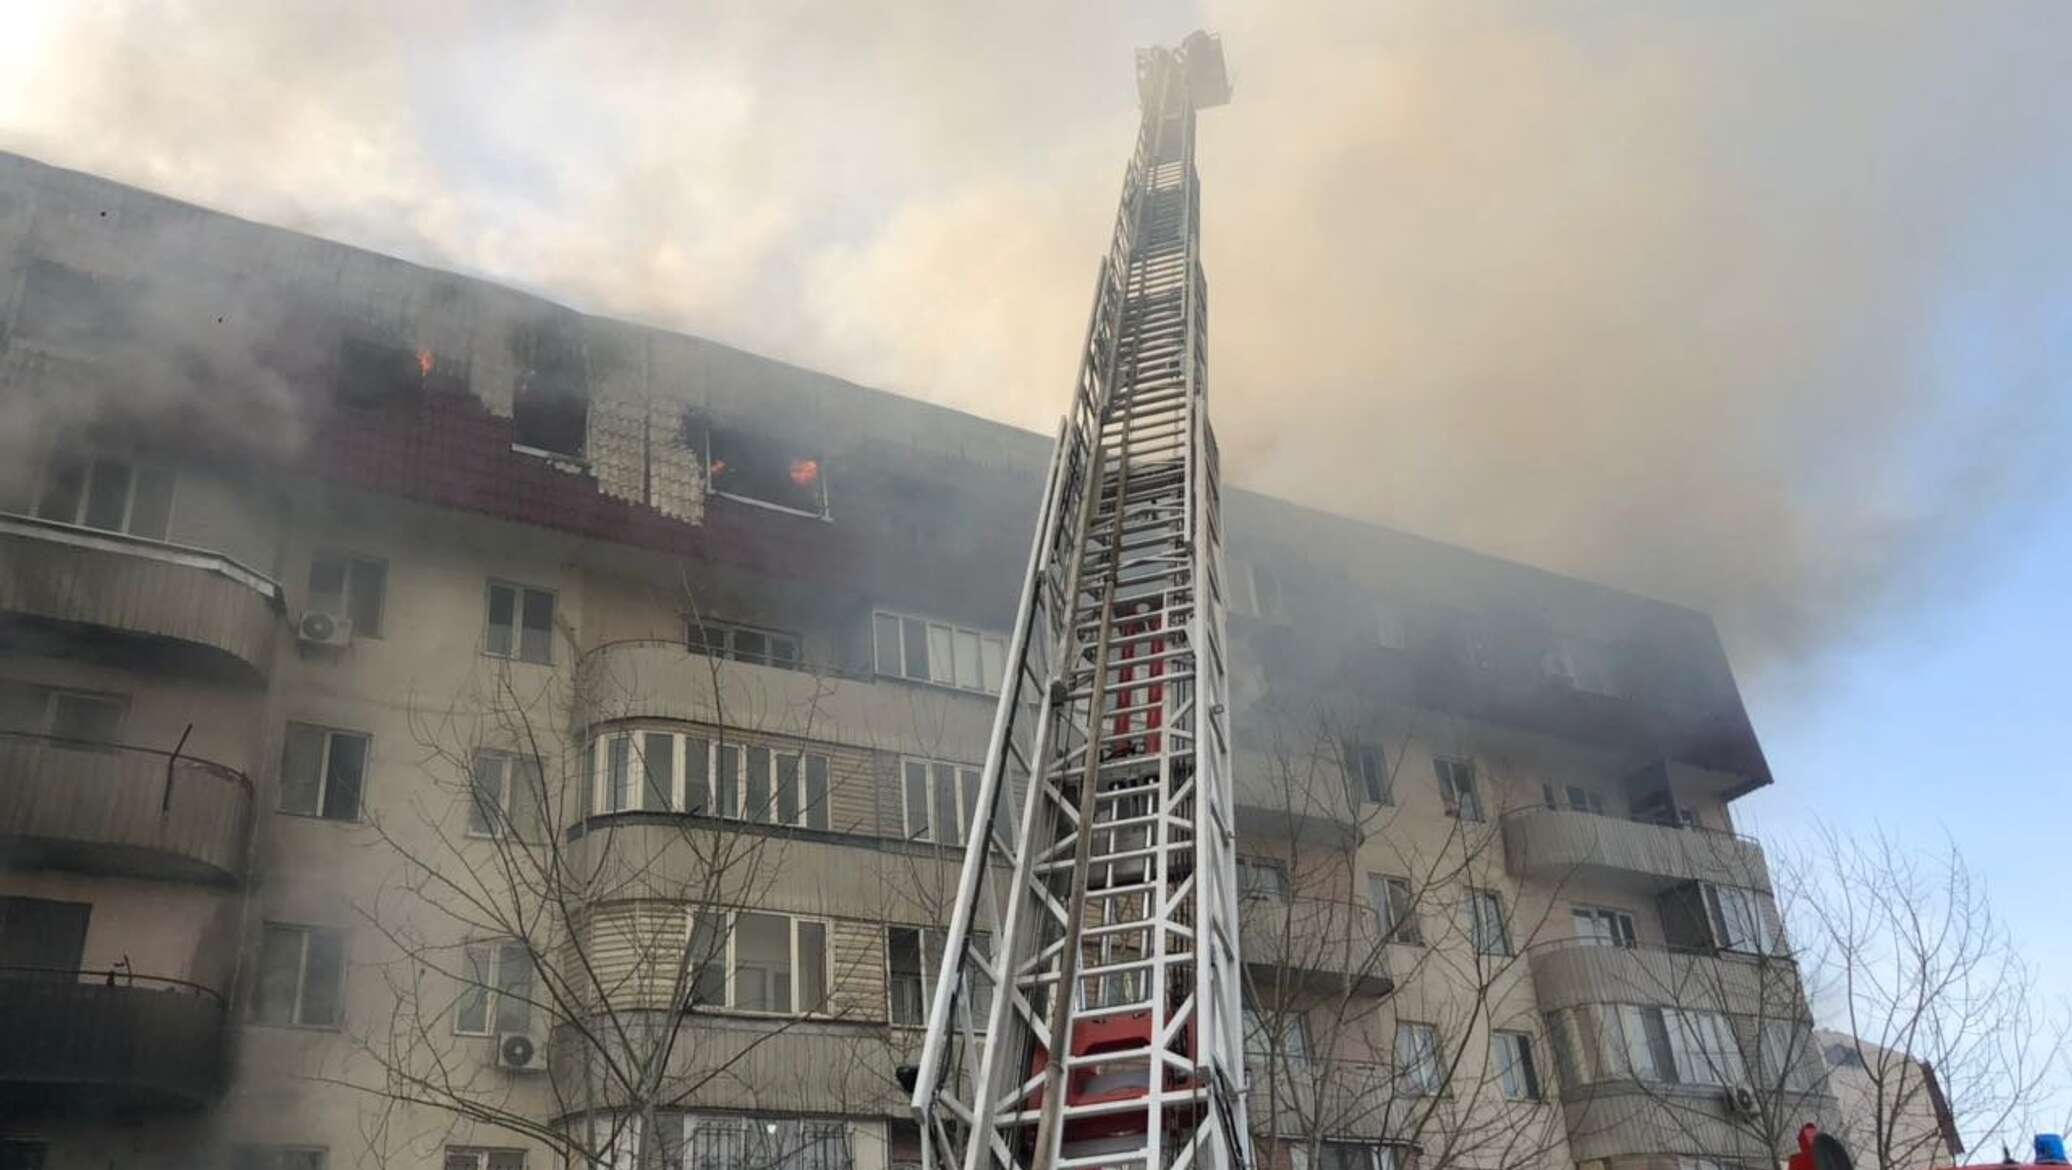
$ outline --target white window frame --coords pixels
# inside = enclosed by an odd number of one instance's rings
[[[1636,946],[1635,919],[1630,912],[1614,907],[1576,904],[1571,906],[1571,922],[1575,927],[1577,940],[1587,945],[1607,946],[1630,950]],[[1587,920],[1589,932],[1585,933],[1583,928]]]
[[[1544,1092],[1534,1051],[1533,1037],[1529,1032],[1510,1030],[1495,1030],[1491,1032],[1492,1048],[1492,1061],[1496,1068],[1498,1084],[1505,1099],[1513,1101],[1536,1101],[1544,1099]]]
[[[1342,744],[1344,766],[1355,783],[1356,798],[1362,803],[1383,806],[1393,805],[1392,778],[1388,770],[1387,753],[1380,745],[1358,740],[1349,740]]]
[[[442,1152],[442,1170],[454,1170],[457,1159],[466,1159],[470,1170],[525,1170],[527,1163],[527,1152],[520,1148],[465,1146],[446,1146]]]
[[[1785,1019],[1759,1020],[1756,1027],[1757,1065],[1764,1089],[1777,1088],[1795,1092],[1812,1090],[1815,1081],[1807,1058],[1816,1041],[1804,1022]]]
[[[340,562],[342,590],[334,597],[327,594],[322,602],[312,586],[308,588],[305,600],[310,610],[353,621],[353,636],[380,639],[385,625],[388,567],[386,560],[332,548],[321,548],[312,553],[311,560],[311,574],[313,578],[319,562],[329,560]],[[374,605],[374,619],[371,628],[365,620],[354,616],[354,568],[358,566],[374,566],[380,573],[380,594]]]
[[[1463,926],[1471,945],[1479,955],[1489,957],[1511,957],[1513,953],[1503,899],[1498,891],[1471,887],[1462,904],[1465,912]]]
[[[700,732],[636,724],[611,727],[594,733],[589,750],[591,816],[641,812],[685,813],[750,823],[832,832],[833,761],[829,753],[788,745],[744,742]],[[649,807],[650,787],[646,781],[644,740],[650,735],[671,737],[671,762],[664,784],[668,793],[668,807]],[[750,763],[758,752],[763,753],[770,797],[767,817],[746,817]],[[613,807],[611,744],[626,741],[630,801],[622,807]],[[703,750],[705,791],[697,802],[690,801],[692,752]],[[790,782],[797,812],[796,819],[783,820],[783,763],[796,760]],[[732,776],[721,776],[720,761],[732,758]],[[814,799],[814,771],[820,774],[820,798]]]
[[[1477,770],[1472,759],[1462,756],[1433,755],[1434,770],[1446,815],[1457,817],[1465,822],[1481,823],[1486,817],[1477,780]],[[1466,784],[1461,782],[1464,773]]]
[[[982,779],[979,766],[952,761],[904,755],[900,760],[899,788],[901,796],[902,826],[907,841],[959,846],[967,842],[974,811],[967,806],[967,797],[975,797]],[[936,823],[936,812],[943,808],[938,788],[944,769],[948,769],[954,788],[954,804],[958,821],[954,839],[945,839]],[[907,770],[918,766],[925,770],[926,808],[922,810],[926,820],[922,831],[917,831]]]
[[[314,1170],[325,1170],[328,1166],[328,1147],[302,1144],[271,1144],[245,1143],[233,1148],[231,1164],[232,1170],[300,1170],[311,1164],[298,1160],[291,1162],[290,1158],[315,1155]]]
[[[1248,1004],[1241,1007],[1241,1022],[1243,1029],[1243,1048],[1249,1064],[1276,1058],[1295,1066],[1307,1066],[1312,1052],[1306,1014],[1298,1010],[1281,1009],[1276,1018],[1280,1032],[1278,1049],[1274,1051],[1270,1043],[1273,1039],[1267,1016]]]
[[[345,1013],[346,977],[350,968],[349,934],[341,928],[272,921],[262,923],[260,944],[261,958],[255,970],[251,1011],[251,1022],[265,1026],[293,1027],[336,1031],[342,1027]],[[289,1006],[288,1018],[284,1020],[263,1019],[257,1013],[260,1004],[257,989],[264,976],[265,966],[263,960],[265,936],[268,930],[289,931],[298,934],[294,999]],[[309,973],[311,939],[318,934],[334,935],[338,940],[337,1007],[336,1018],[328,1021],[307,1021],[302,1018]]]
[[[169,467],[153,462],[109,455],[52,452],[40,470],[30,513],[38,518],[99,532],[113,532],[143,540],[168,541],[172,532],[174,509],[177,502],[179,476]],[[92,504],[94,472],[102,464],[120,464],[127,468],[128,478],[124,493],[121,521],[116,528],[108,529],[89,525],[84,522]],[[132,533],[138,487],[148,473],[164,476],[166,497],[166,530],[155,536]],[[52,487],[51,477],[59,461],[76,458],[85,467],[79,498],[69,517],[46,517],[44,507]]]
[[[1425,945],[1411,885],[1407,878],[1383,874],[1368,874],[1369,900],[1374,904],[1382,942],[1416,946]],[[1403,896],[1400,919],[1391,897],[1398,888]]]
[[[724,1005],[701,1003],[689,1005],[692,1011],[725,1011],[772,1018],[814,1018],[830,1016],[829,1003],[833,997],[832,948],[832,919],[762,909],[701,909],[693,907],[686,912],[686,947],[695,936],[696,919],[700,914],[724,918],[725,938],[720,953],[723,959],[725,998]],[[789,966],[791,1011],[739,1007],[738,980],[738,919],[744,914],[785,919],[789,925]],[[801,925],[817,925],[821,932],[821,1006],[810,1011],[798,1009],[803,999],[800,979],[802,968]]]
[[[1722,1013],[1695,1009],[1666,1009],[1664,1013],[1665,1021],[1672,1020],[1672,1046],[1676,1053],[1679,1083],[1721,1087],[1746,1084],[1747,1075],[1742,1053],[1730,1022]]]
[[[1701,902],[1704,907],[1709,931],[1718,949],[1739,954],[1779,955],[1784,953],[1780,929],[1758,892],[1741,887],[1701,882]],[[1730,907],[1739,912],[1739,922],[1729,911]]]
[[[525,943],[514,938],[476,940],[463,944],[461,956],[463,989],[455,1001],[452,1030],[455,1035],[493,1036],[509,1032],[532,1033],[533,1009],[530,997],[538,976],[537,967]],[[524,982],[528,999],[520,1005],[526,1018],[518,1027],[505,1029],[497,1026],[506,984],[505,969],[513,954],[526,969]],[[462,1023],[462,1002],[477,992],[481,996],[482,1025],[478,1028],[464,1027]],[[485,952],[486,962],[477,963],[476,955]],[[483,982],[475,982],[476,972],[482,972]]]
[[[1426,1097],[1439,1095],[1444,1087],[1440,1068],[1437,1030],[1435,1024],[1413,1021],[1398,1021],[1393,1049],[1398,1090],[1408,1096]]]
[[[103,746],[116,745],[130,701],[127,695],[6,680],[0,685],[32,699],[40,707],[33,726],[18,728],[0,727],[0,730],[18,730],[27,734],[61,738],[58,734],[60,704],[67,701],[114,709],[111,732],[107,740],[99,741]],[[89,744],[97,741],[67,740],[68,743]]]
[[[936,686],[971,693],[998,695],[1004,679],[1007,640],[1005,635],[912,614],[886,610],[873,610],[871,631],[874,671],[879,678]],[[909,624],[919,626],[928,649],[928,671],[925,677],[908,673],[906,636]],[[897,663],[885,663],[879,653],[879,627],[882,621],[897,624]],[[977,656],[974,662],[977,684],[968,686],[958,678],[959,646],[968,643]],[[942,673],[937,673],[938,641],[947,652]]]
[[[1541,784],[1543,806],[1549,810],[1575,812],[1599,816],[1607,815],[1607,806],[1601,793],[1579,785],[1569,784],[1557,784],[1550,781]]]
[[[491,578],[486,581],[484,595],[483,655],[501,660],[551,666],[555,660],[554,646],[555,620],[559,613],[558,595],[555,590],[498,578]],[[537,659],[524,656],[524,619],[528,595],[543,595],[549,600],[544,656]],[[500,652],[491,647],[490,632],[494,627],[491,620],[494,611],[493,598],[497,589],[509,590],[512,595],[512,606],[509,650]]]
[[[522,763],[538,764],[537,760],[527,754],[484,748],[476,751],[471,767],[466,826],[466,836],[483,839],[510,838],[524,841],[537,836],[547,818],[543,771],[535,769],[536,791],[522,793],[517,779]],[[486,828],[477,825],[478,815],[482,808],[481,768],[486,760],[495,760],[498,771],[494,815],[483,818],[490,822]],[[529,827],[515,811],[521,798],[538,802],[538,807],[525,811],[524,817],[534,818]],[[529,834],[518,826],[531,829]]]
[[[317,771],[313,807],[309,812],[287,809],[284,804],[287,788],[285,783],[278,784],[276,811],[281,814],[344,824],[362,823],[366,818],[367,793],[372,767],[372,736],[368,733],[291,720],[287,724],[282,743],[282,767],[285,772],[288,740],[299,727],[322,735],[322,745],[317,758]],[[356,739],[362,743],[359,791],[353,816],[348,818],[327,816],[323,811],[329,794],[330,765],[336,740],[341,737]]]
[[[1289,902],[1291,894],[1287,864],[1282,859],[1256,856],[1237,856],[1235,860],[1238,898],[1245,900],[1254,899],[1279,903]],[[1263,874],[1272,876],[1262,881]]]
[[[685,620],[685,641],[692,653],[750,665],[759,665],[792,670],[804,669],[802,637],[796,633],[730,621],[702,620],[688,615]],[[767,647],[781,643],[790,646],[790,659],[780,662],[767,648],[761,656],[746,655],[739,649],[738,640],[744,634],[764,638]],[[703,631],[703,641],[693,642],[690,635],[694,628]],[[710,650],[717,645],[723,653],[712,654]]]
[[[886,923],[884,929],[887,1021],[894,1027],[925,1028],[936,999],[936,978],[940,970],[943,951],[947,944],[947,931],[943,928],[894,923]],[[901,1021],[894,1009],[894,974],[891,967],[892,934],[895,930],[916,934],[921,968],[919,972],[920,1018],[915,1021]],[[974,1019],[982,1022],[990,1004],[989,990],[984,987],[972,988]],[[991,953],[988,932],[973,930],[971,939],[981,954]]]

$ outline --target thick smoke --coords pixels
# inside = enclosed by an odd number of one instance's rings
[[[264,15],[249,6],[52,8],[0,48],[0,145],[258,218],[515,282],[580,306],[675,326],[1046,431],[1063,401],[1133,119],[1129,49],[1203,24],[1225,33],[1238,96],[1202,121],[1216,413],[1233,479],[1306,502],[1712,609],[1743,656],[1803,650],[1908,609],[2057,490],[2072,363],[2072,145],[2072,19],[2059,4],[1353,4],[999,9],[777,5],[676,13],[418,3]]]

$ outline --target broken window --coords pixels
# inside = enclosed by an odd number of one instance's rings
[[[589,400],[588,370],[581,337],[575,326],[557,327],[538,326],[522,330],[517,341],[525,367],[518,380],[513,397],[514,444],[520,448],[579,459],[585,455]]]
[[[735,427],[693,418],[691,425],[694,438],[702,431],[710,491],[725,497],[814,516],[826,516],[829,509],[820,451],[804,444],[790,443]]]

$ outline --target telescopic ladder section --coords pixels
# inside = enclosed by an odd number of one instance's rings
[[[1178,46],[1138,53],[1143,117],[1108,255],[1102,263],[1071,413],[1061,424],[1036,533],[921,1060],[912,1075],[926,1170],[1243,1170],[1247,1158],[1216,454],[1206,408],[1206,290],[1200,267],[1194,113],[1229,96],[1220,42],[1198,31]]]

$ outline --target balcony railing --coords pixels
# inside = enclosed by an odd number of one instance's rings
[[[1502,820],[1507,863],[1514,874],[1545,880],[1562,880],[1572,875],[1619,875],[1642,878],[1645,885],[1660,886],[1699,880],[1756,889],[1769,889],[1770,881],[1761,847],[1752,839],[1720,831],[1629,819],[1569,809],[1535,807],[1511,811]]]
[[[253,804],[252,784],[241,772],[206,760],[147,748],[0,731],[0,835],[14,863],[165,879],[233,883],[245,873]]]
[[[9,513],[0,513],[0,614],[28,620],[61,640],[67,627],[85,627],[130,636],[108,649],[130,649],[158,664],[248,684],[264,682],[270,672],[274,641],[283,608],[280,585],[228,556],[216,552]]]
[[[1426,1101],[1403,1090],[1393,1081],[1394,1071],[1388,1064],[1317,1057],[1294,1058],[1282,1053],[1270,1062],[1265,1053],[1247,1053],[1248,1119],[1255,1132],[1300,1138],[1316,1135],[1337,1138],[1371,1138],[1401,1133],[1406,1115]]]
[[[1299,896],[1283,897],[1258,895],[1243,897],[1239,904],[1241,947],[1246,964],[1270,972],[1256,977],[1311,987],[1317,975],[1336,987],[1349,978],[1356,994],[1380,996],[1392,989],[1385,947],[1380,944],[1378,919],[1372,907],[1361,902]]]
[[[1744,955],[1652,946],[1613,946],[1577,940],[1556,940],[1532,945],[1527,954],[1538,1002],[1543,1010],[1586,1004],[1633,1004],[1719,1011],[1772,1019],[1797,1018],[1806,1012],[1798,967],[1789,957]]]
[[[222,1091],[226,1066],[226,1004],[221,994],[197,984],[119,971],[0,967],[0,1096],[21,1105],[71,1109],[89,1104],[126,1110],[199,1108]]]

